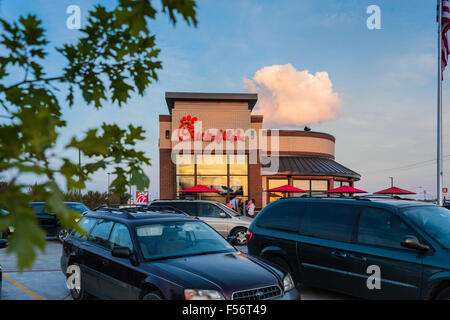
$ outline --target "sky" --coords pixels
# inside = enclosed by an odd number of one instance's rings
[[[78,98],[72,108],[64,106],[63,117],[69,124],[60,137],[61,144],[73,136],[79,136],[89,128],[100,126],[102,122],[141,125],[146,131],[146,140],[137,146],[151,158],[152,166],[144,168],[151,181],[151,198],[156,198],[159,187],[158,130],[158,115],[168,113],[164,97],[166,91],[224,92],[258,92],[261,96],[254,112],[264,114],[268,126],[283,129],[302,129],[306,123],[315,131],[326,132],[336,136],[336,161],[363,175],[356,187],[372,192],[389,187],[391,175],[396,186],[409,189],[430,198],[436,195],[436,103],[437,77],[437,30],[435,1],[411,0],[276,0],[199,0],[197,9],[198,27],[193,27],[180,20],[174,28],[167,16],[161,13],[149,25],[156,38],[156,44],[161,50],[160,58],[164,68],[158,72],[159,81],[148,88],[143,97],[136,95],[123,107],[106,103],[98,112]],[[96,3],[111,7],[116,1],[86,0],[1,0],[0,5],[0,16],[10,22],[31,12],[42,19],[52,47],[74,41],[81,34],[66,27],[67,14],[66,10],[69,5],[77,5],[81,8],[82,28],[88,12]],[[446,70],[443,83],[444,133],[444,185],[450,187],[450,70]],[[49,75],[58,75],[65,60],[53,49],[44,65]],[[381,29],[368,30],[366,23],[370,15],[366,11],[369,4],[380,7]],[[107,172],[98,172],[88,184],[88,189],[107,191]],[[294,114],[297,106],[304,116],[291,119],[285,115]],[[282,87],[275,85],[281,81],[286,84]],[[320,116],[312,116],[319,109]]]

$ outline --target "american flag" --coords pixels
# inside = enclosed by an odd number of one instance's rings
[[[442,46],[442,54],[441,60],[442,58],[442,63],[441,72],[443,73],[444,70],[448,63],[448,57],[450,50],[449,51],[450,45],[450,40],[447,33],[450,28],[450,9],[449,0],[438,0],[437,15],[437,22],[439,22],[439,1],[442,1],[442,19],[441,17],[442,25],[442,35],[441,33],[442,40],[441,38]]]

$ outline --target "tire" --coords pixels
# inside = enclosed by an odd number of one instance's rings
[[[239,228],[237,228],[232,231],[231,236],[232,236],[236,237],[237,245],[241,245],[240,246],[248,244],[246,242],[246,240],[245,235],[248,229],[241,227]]]
[[[91,297],[86,291],[84,288],[83,283],[83,277],[82,272],[79,266],[80,265],[73,263],[75,264],[68,265],[68,270],[70,266],[74,266],[78,267],[79,271],[79,283],[80,289],[75,289],[77,288],[71,289],[69,288],[70,293],[74,301],[75,300],[87,300],[91,298]],[[66,277],[69,278],[69,274],[66,270]]]
[[[157,291],[153,291],[148,293],[143,296],[142,300],[164,300],[164,299],[161,294]]]
[[[289,273],[294,281],[294,285],[297,286],[298,286],[299,283],[295,277],[289,264],[285,259],[275,256],[274,257],[270,257],[266,260],[268,260],[278,266],[285,271]]]
[[[446,288],[442,290],[441,290],[437,296],[436,295],[436,300],[450,300],[450,288]]]
[[[66,229],[60,226],[58,226],[57,229],[57,236],[60,243],[63,243],[67,237],[69,233]]]
[[[289,272],[292,275],[290,266],[289,265],[283,258],[278,257],[274,256],[276,257],[269,257],[271,258],[267,259],[273,263],[278,266],[285,271]]]

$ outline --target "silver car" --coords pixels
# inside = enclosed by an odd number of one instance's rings
[[[224,237],[232,236],[236,237],[237,243],[239,245],[245,245],[246,241],[245,234],[253,219],[243,216],[219,202],[203,200],[156,200],[150,203],[149,207],[172,207],[182,211],[193,217],[197,217],[205,222],[217,231]]]

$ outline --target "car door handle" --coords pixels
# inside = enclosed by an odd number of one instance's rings
[[[359,255],[355,255],[351,254],[350,257],[352,259],[362,262],[366,262],[367,260],[367,258],[363,256]]]
[[[347,253],[338,251],[332,251],[331,254],[336,257],[342,258],[346,258],[348,256]]]

